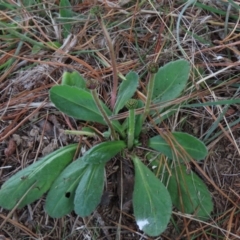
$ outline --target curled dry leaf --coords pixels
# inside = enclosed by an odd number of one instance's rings
[[[44,156],[51,153],[52,152],[57,149],[58,145],[56,141],[54,139],[52,142],[47,145],[47,146],[43,148],[42,153],[43,157]]]
[[[18,146],[22,143],[22,139],[21,139],[20,135],[16,134],[13,134],[13,139],[17,145]]]
[[[61,126],[56,116],[52,114],[50,116],[49,114],[48,120],[51,121],[56,128],[60,128]]]
[[[36,126],[32,126],[34,127],[30,130],[29,135],[29,136],[35,138],[36,140],[39,136],[39,128]]]
[[[41,131],[44,131],[45,135],[50,136],[48,137],[53,137],[54,135],[53,126],[49,121],[43,120],[41,120],[36,124],[40,127]]]
[[[9,141],[8,146],[9,147],[5,148],[4,153],[7,158],[8,158],[15,152],[16,148],[16,144],[13,138],[12,137]]]

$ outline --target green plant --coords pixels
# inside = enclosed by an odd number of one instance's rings
[[[160,115],[167,107],[163,108],[165,102],[176,99],[186,86],[190,70],[190,64],[184,60],[177,60],[158,68],[155,64],[150,66],[149,71],[150,75],[147,92],[147,98],[145,107],[143,101],[131,99],[137,90],[139,78],[137,73],[132,71],[127,74],[124,81],[120,84],[113,112],[99,99],[96,89],[97,85],[91,82],[88,89],[85,79],[76,72],[63,74],[62,85],[52,87],[50,91],[51,100],[59,110],[70,116],[83,121],[97,122],[109,128],[102,135],[105,141],[91,148],[82,156],[71,162],[77,148],[77,144],[71,144],[56,151],[17,173],[2,185],[0,192],[0,206],[7,209],[20,208],[36,200],[48,191],[45,209],[50,216],[57,218],[69,213],[73,210],[82,217],[90,215],[100,203],[104,187],[104,169],[107,162],[118,154],[130,156],[133,162],[135,175],[133,198],[134,215],[139,228],[150,236],[159,236],[166,228],[171,216],[172,204],[184,213],[193,214],[196,218],[208,219],[213,208],[211,196],[207,188],[201,179],[191,171],[190,162],[202,160],[207,156],[207,150],[203,142],[186,133],[178,132],[161,132],[156,136],[150,138],[147,145],[150,151],[146,151],[144,156],[137,156],[135,149],[141,144],[140,134],[150,116]],[[118,114],[126,105],[128,109],[126,121],[122,122],[111,118],[113,114]],[[146,155],[152,170],[144,164],[142,160]],[[150,103],[155,103],[155,110],[152,109]],[[155,121],[149,123],[155,125]],[[171,109],[172,114],[175,109]]]

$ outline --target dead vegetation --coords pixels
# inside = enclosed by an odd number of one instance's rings
[[[157,57],[159,66],[176,59],[184,58],[191,62],[192,70],[188,88],[184,94],[194,96],[193,101],[200,102],[235,98],[239,96],[239,50],[239,3],[235,1],[198,1],[184,9],[186,3],[172,0],[136,1],[70,1],[76,15],[68,20],[72,27],[70,32],[64,40],[63,34],[65,22],[59,16],[59,1],[31,1],[29,6],[23,2],[19,5],[15,0],[9,0],[0,5],[0,137],[1,184],[18,171],[60,146],[80,141],[80,137],[62,134],[61,129],[80,129],[87,124],[67,117],[57,111],[49,101],[48,92],[52,85],[59,84],[63,72],[76,70],[87,79],[96,78],[101,84],[99,93],[104,102],[110,104],[110,93],[112,86],[112,70],[108,47],[101,28],[95,18],[89,12],[94,5],[100,5],[107,30],[113,43],[119,73],[124,75],[131,70],[137,71],[141,77],[139,90],[144,96],[147,78],[146,66]],[[171,130],[176,129],[192,133],[207,144],[209,152],[208,158],[199,165],[204,174],[195,166],[191,167],[204,179],[212,194],[214,202],[214,210],[211,221],[203,222],[173,210],[172,220],[166,232],[156,239],[240,239],[240,212],[239,208],[240,194],[239,105],[207,106],[203,108],[193,108],[188,111],[180,110],[178,114],[165,121],[166,126]],[[90,217],[82,219],[73,213],[59,219],[52,219],[44,212],[44,198],[20,210],[8,211],[1,209],[0,218],[0,239],[115,239],[116,231],[121,231],[121,239],[152,239],[142,234],[136,226],[129,201],[131,197],[132,171],[130,163],[125,163],[123,175],[119,176],[118,167],[114,158],[107,167],[108,191],[104,196],[98,210]],[[128,188],[125,193],[125,210],[120,217],[118,181],[121,177]],[[81,138],[86,148],[94,144],[95,139]],[[54,41],[59,42],[61,47],[56,49],[47,44]],[[102,126],[94,126],[100,131]]]

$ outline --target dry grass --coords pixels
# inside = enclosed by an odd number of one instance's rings
[[[185,5],[179,1],[167,0],[143,1],[129,1],[124,6],[123,1],[79,1],[71,1],[73,10],[77,15],[68,20],[72,27],[71,32],[65,40],[63,36],[63,23],[58,14],[60,1],[33,1],[31,6],[16,5],[20,1],[7,0],[5,7],[0,4],[0,126],[1,184],[5,182],[8,178],[40,157],[54,150],[59,146],[78,141],[77,137],[60,134],[52,129],[76,129],[81,127],[80,123],[62,115],[49,103],[48,92],[51,87],[59,82],[64,71],[78,70],[86,79],[93,78],[101,82],[100,96],[110,106],[110,92],[112,88],[112,65],[107,44],[98,21],[89,14],[94,2],[102,7],[102,15],[114,47],[118,72],[124,75],[131,70],[137,71],[141,77],[139,96],[145,96],[145,84],[147,80],[146,67],[150,62],[157,59],[159,66],[176,59],[184,58],[191,62],[192,70],[188,89],[183,93],[184,99],[178,98],[179,102],[187,99],[203,102],[238,97],[240,84],[239,71],[239,31],[239,10],[227,1],[199,1],[194,5],[190,5],[183,11]],[[209,154],[205,161],[191,167],[204,179],[212,194],[215,208],[210,222],[202,222],[190,216],[174,212],[168,228],[158,239],[240,239],[240,213],[239,206],[240,196],[239,105],[194,108],[182,110],[164,122],[168,129],[188,132],[203,140],[208,146]],[[57,219],[50,218],[44,211],[44,198],[22,209],[9,212],[1,209],[0,220],[0,239],[114,239],[119,225],[117,217],[115,221],[106,218],[107,214],[99,210],[89,218],[82,219],[73,214]],[[133,217],[123,215],[120,229],[122,239],[150,239],[137,229]],[[61,42],[62,48],[56,49],[47,45],[51,41]],[[117,205],[108,210],[118,217]],[[84,139],[86,146],[92,145],[92,140]],[[237,4],[237,1],[228,1]]]

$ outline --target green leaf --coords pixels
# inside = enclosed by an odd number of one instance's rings
[[[165,109],[162,111],[161,110],[157,111],[152,111],[151,113],[151,117],[152,117],[155,124],[158,125],[156,124],[161,124],[164,120],[168,119],[174,114],[179,111],[179,107],[176,105],[170,107],[166,109]],[[161,114],[158,113],[160,113],[161,111]]]
[[[86,83],[83,77],[76,71],[75,71],[71,73],[69,72],[64,72],[62,78],[62,85],[66,85],[74,87],[81,88],[85,90],[86,90]]]
[[[18,32],[19,30],[16,24],[14,23],[15,24],[9,23],[11,24],[7,23],[6,23],[2,21],[0,21],[0,27],[3,29],[7,29],[7,31],[8,31],[10,35],[14,36],[15,38],[19,38],[21,42],[22,41],[25,41],[33,45],[36,45],[42,48],[42,43],[39,42],[35,40],[34,39],[32,36],[30,37],[27,36],[26,32],[23,34]]]
[[[137,90],[139,77],[137,73],[132,71],[126,75],[126,80],[122,81],[120,85],[117,97],[116,103],[114,109],[114,113],[116,114],[124,107],[126,102],[133,96],[136,90]]]
[[[165,230],[170,219],[172,208],[171,198],[167,190],[160,180],[156,178],[154,174],[136,157],[132,157],[134,163],[135,171],[135,180],[133,196],[133,201],[134,215],[139,229],[144,231],[148,235],[153,237],[161,234]]]
[[[62,148],[48,155],[41,160],[36,162],[24,169],[20,171],[4,183],[0,191],[0,206],[6,209],[12,209],[24,195],[29,189],[31,189],[21,202],[17,208],[21,208],[28,204],[29,204],[38,199],[50,188],[53,182],[59,175],[67,165],[71,162],[75,152],[77,145],[73,144]]]
[[[76,190],[74,201],[74,210],[79,216],[84,217],[90,215],[96,208],[99,203],[100,203],[102,194],[103,194],[104,182],[104,169],[105,163],[101,163],[103,164],[92,164],[88,165],[86,170]]]
[[[61,44],[59,42],[55,41],[51,42],[41,43],[42,42],[38,43],[43,46],[41,47],[38,45],[33,45],[31,52],[33,54],[37,54],[41,50],[47,47],[46,46],[46,45],[50,47],[50,48],[54,48],[57,49],[61,47]]]
[[[87,168],[87,164],[81,159],[83,158],[79,158],[79,159],[73,162],[65,168],[63,172],[60,174],[51,187],[46,199],[46,203],[45,208],[47,212],[51,217],[58,218],[63,216],[71,212],[74,208],[74,202],[75,192],[78,185],[81,179],[85,173]]]
[[[104,142],[97,145],[93,147],[85,153],[83,157],[81,158],[87,163],[94,164],[98,164],[105,163],[126,147],[126,145],[124,141],[111,141],[107,142]]]
[[[208,5],[200,3],[198,3],[197,1],[194,3],[196,6],[197,7],[212,13],[215,13],[221,16],[226,16],[228,15],[228,11],[219,9],[220,8],[216,8],[216,6],[212,6],[212,7]],[[237,14],[232,14],[235,12],[233,11],[229,11],[231,12],[229,17],[234,19],[237,20],[238,18]],[[221,1],[220,3],[225,5],[231,3],[232,0],[230,0],[227,2]]]
[[[36,4],[38,4],[34,1],[36,0],[23,0],[23,2],[22,2],[24,7],[31,7]],[[31,10],[29,8],[26,9]]]
[[[46,210],[50,216],[55,217],[60,217],[72,211],[74,207],[74,202],[75,192],[78,185],[84,175],[88,174],[89,170],[89,163],[94,163],[98,165],[104,164],[113,157],[124,148],[127,147],[123,141],[113,141],[111,142],[107,142],[101,143],[95,146],[86,152],[84,156],[69,165],[60,175],[56,180],[52,186],[47,196],[46,203]]]
[[[73,17],[74,16],[74,12],[70,9],[72,9],[72,7],[69,1],[67,0],[60,0],[60,5],[59,3],[60,8],[59,13],[61,17],[62,18],[66,18],[68,19]],[[65,38],[70,34],[71,30],[71,24],[69,23],[64,23],[63,26],[64,31],[63,32],[63,37]]]
[[[0,5],[0,10],[3,11],[8,9],[11,10],[15,10],[18,5],[8,4],[10,3],[1,2]]]
[[[178,132],[173,132],[171,137],[171,142],[168,143],[162,136],[156,136],[150,139],[148,143],[148,146],[153,149],[164,154],[171,159],[176,159],[188,161],[192,158],[196,160],[200,160],[204,159],[207,155],[208,152],[206,147],[203,142],[196,138],[186,133]],[[183,153],[185,152],[180,149],[182,148],[185,150],[187,154]],[[166,140],[168,136],[166,136]]]
[[[172,199],[173,204],[177,207],[179,211],[184,212],[182,213],[192,214],[196,217],[206,220],[210,217],[210,214],[213,209],[213,205],[211,195],[209,191],[203,181],[192,171],[188,171],[185,165],[175,166],[171,171],[171,176],[168,180],[169,173],[166,172],[167,177],[165,176],[166,183],[168,183],[167,187]]]
[[[50,47],[50,48],[54,48],[57,49],[61,47],[61,43],[60,43],[57,41],[53,41],[51,42],[46,42],[46,45]]]
[[[61,85],[63,86],[55,86],[50,89],[50,96],[51,100],[58,109],[64,113],[68,115],[77,119],[88,121],[93,121],[101,123],[105,125],[105,122],[98,109],[96,106],[91,94],[88,92],[82,89],[72,87],[65,85]]]
[[[188,62],[184,60],[178,60],[169,63],[160,68],[155,76],[155,80],[154,85],[153,94],[152,98],[155,103],[163,102],[172,100],[178,97],[180,94],[184,89],[188,80],[190,71],[190,66]]]
[[[240,99],[238,98],[234,99],[224,100],[217,101],[213,101],[201,103],[197,103],[189,104],[182,105],[182,107],[187,108],[193,108],[207,106],[215,106],[219,105],[234,104],[238,104],[240,103]]]
[[[91,94],[83,89],[71,87],[66,85],[60,86],[55,86],[50,89],[50,96],[51,100],[58,109],[64,113],[68,115],[77,119],[88,121],[92,121],[100,123],[106,125],[105,121],[97,107]],[[116,130],[121,129],[119,122],[115,121],[111,121],[116,129]],[[111,111],[102,103],[103,108],[110,117]]]

